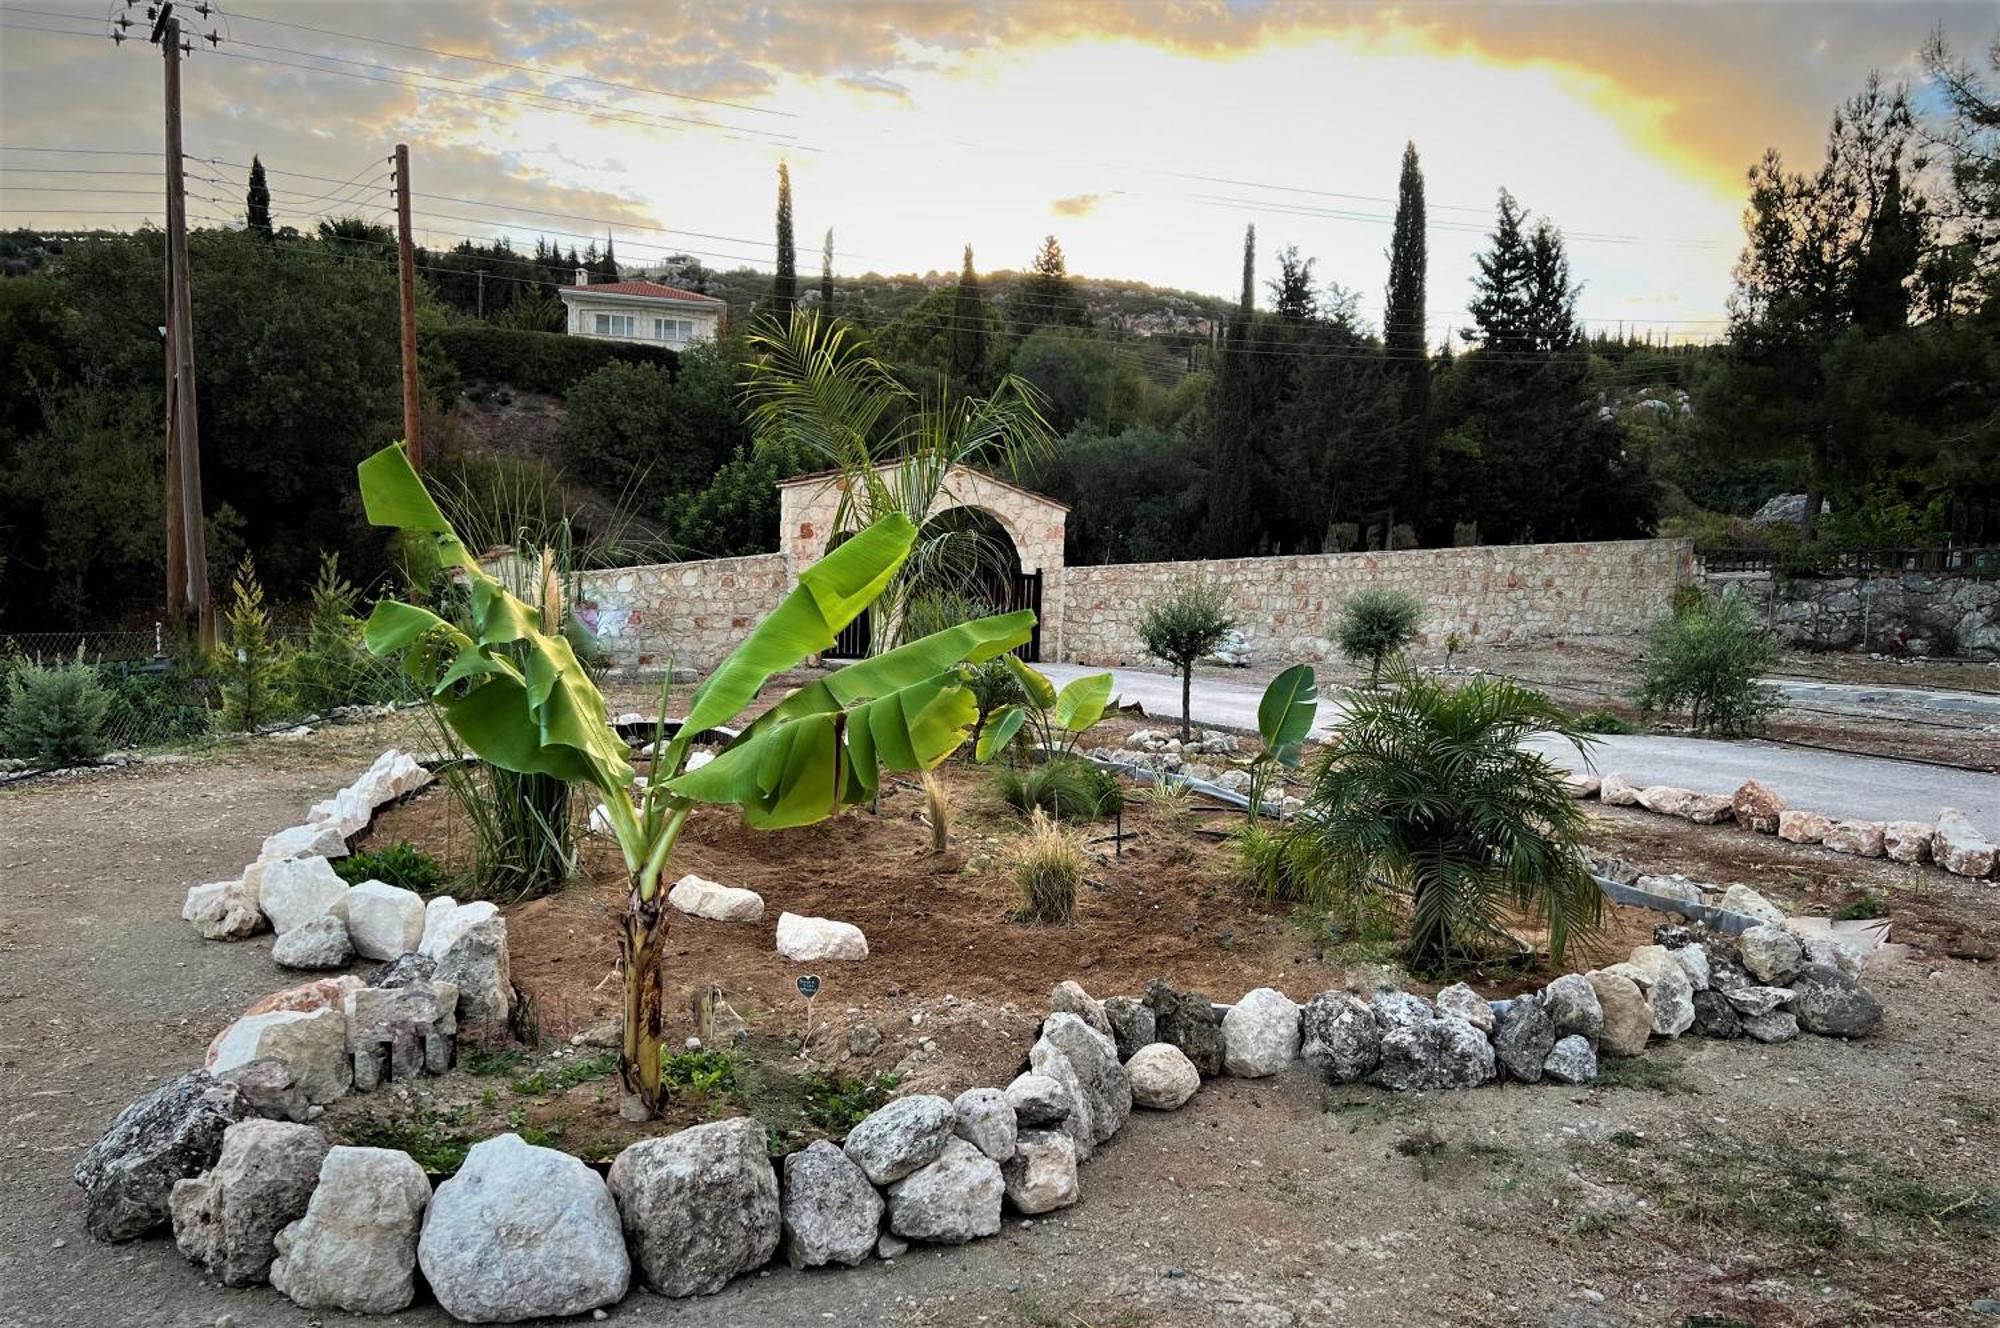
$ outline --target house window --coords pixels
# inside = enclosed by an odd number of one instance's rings
[[[690,319],[668,318],[655,318],[654,323],[654,334],[657,339],[673,342],[684,342],[692,340],[694,336],[694,322]]]
[[[629,338],[636,336],[635,319],[632,315],[597,313],[594,317],[594,330],[596,335]]]

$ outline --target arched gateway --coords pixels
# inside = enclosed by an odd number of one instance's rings
[[[1067,506],[1019,485],[964,467],[956,467],[946,476],[945,497],[931,516],[932,521],[969,509],[989,531],[996,529],[1010,545],[1018,567],[1011,569],[1014,586],[994,588],[995,608],[1033,607],[1038,610],[1037,656],[1058,657],[1061,623],[1061,582]],[[780,481],[780,549],[793,584],[799,572],[821,558],[838,542],[837,516],[844,490],[838,472],[822,472]],[[843,636],[843,644],[851,654],[863,642]],[[893,470],[893,463],[884,463],[878,470]]]

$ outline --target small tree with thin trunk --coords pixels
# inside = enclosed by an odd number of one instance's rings
[[[1138,635],[1149,653],[1177,669],[1182,681],[1181,737],[1184,742],[1191,739],[1191,672],[1197,662],[1216,648],[1235,624],[1226,607],[1221,587],[1183,582],[1147,610],[1138,627]]]
[[[1341,606],[1334,636],[1336,646],[1347,659],[1357,664],[1365,661],[1369,667],[1369,689],[1377,688],[1383,661],[1404,649],[1415,639],[1425,608],[1420,600],[1408,592],[1371,586],[1353,594]]]

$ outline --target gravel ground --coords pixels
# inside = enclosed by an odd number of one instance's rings
[[[1988,1324],[1972,1302],[2000,1294],[2000,985],[1994,965],[1915,951],[1879,959],[1869,978],[1890,1011],[1883,1035],[1857,1045],[1812,1038],[1777,1047],[1686,1040],[1621,1065],[1621,1083],[1584,1090],[1518,1085],[1440,1096],[1321,1089],[1300,1072],[1264,1082],[1220,1081],[1174,1115],[1142,1114],[1085,1169],[1083,1202],[1044,1221],[1009,1222],[1001,1238],[840,1273],[770,1271],[699,1302],[669,1302],[638,1291],[611,1312],[611,1321],[660,1324],[1335,1325]],[[107,1249],[85,1236],[70,1167],[129,1099],[197,1062],[206,1039],[254,997],[286,983],[263,942],[203,943],[177,917],[184,886],[233,873],[265,836],[350,777],[395,734],[362,727],[327,730],[301,742],[225,748],[183,762],[29,783],[0,791],[0,1120],[0,1325],[263,1326],[331,1323],[264,1290],[223,1290],[181,1259],[166,1238]],[[1936,895],[1992,923],[2000,895],[1938,882]],[[442,1311],[423,1300],[384,1324],[443,1324]]]

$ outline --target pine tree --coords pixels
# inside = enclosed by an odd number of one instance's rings
[[[1475,258],[1480,272],[1473,279],[1477,293],[1468,305],[1477,326],[1463,335],[1492,351],[1515,352],[1527,349],[1532,255],[1523,212],[1511,194],[1504,188],[1500,191],[1496,227],[1490,238],[1490,248]]]
[[[246,199],[246,218],[249,231],[267,238],[272,237],[271,197],[265,171],[258,156],[253,154]]]
[[[1575,349],[1581,340],[1574,307],[1580,287],[1570,280],[1570,270],[1561,233],[1545,218],[1538,223],[1530,239],[1526,307],[1525,337],[1529,348],[1539,351],[1566,351]]]
[[[272,638],[270,621],[252,557],[246,552],[236,571],[231,585],[232,603],[227,613],[228,643],[220,659],[219,684],[223,703],[220,719],[224,731],[251,732],[278,719],[282,712],[281,687],[286,665],[280,648]]]
[[[825,234],[822,250],[822,268],[820,289],[821,299],[821,309],[823,317],[832,317],[834,309],[835,295],[833,272],[834,232],[830,226]]]
[[[952,305],[951,364],[953,374],[962,381],[976,387],[984,382],[990,340],[989,313],[974,266],[972,246],[968,243],[964,248],[962,270]]]
[[[1052,234],[1045,237],[1017,294],[1015,324],[1024,331],[1043,326],[1088,327],[1089,319],[1087,309],[1074,290],[1060,242]]]
[[[1402,507],[1416,522],[1427,519],[1429,451],[1429,409],[1431,369],[1427,359],[1426,320],[1427,249],[1424,180],[1414,142],[1409,142],[1403,155],[1391,247],[1383,326],[1383,346],[1392,371],[1400,377],[1399,410],[1404,445]]]
[[[1311,277],[1315,259],[1299,257],[1296,246],[1288,245],[1278,253],[1280,272],[1278,279],[1268,283],[1276,313],[1281,317],[1296,323],[1311,322],[1319,315],[1318,301]]]
[[[788,164],[782,161],[778,165],[778,195],[776,215],[776,266],[771,289],[771,314],[781,320],[788,319],[797,300],[796,258],[793,233],[793,206]]]

